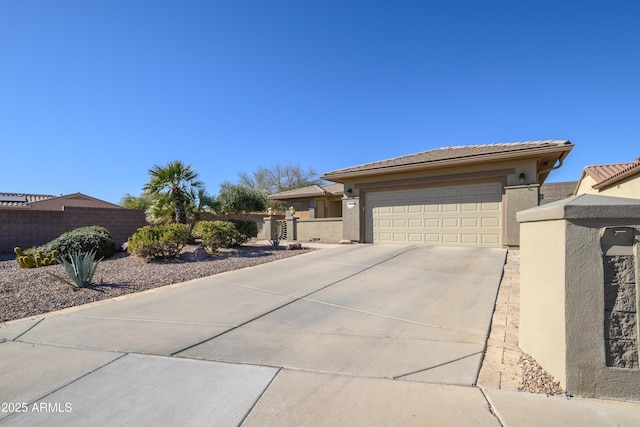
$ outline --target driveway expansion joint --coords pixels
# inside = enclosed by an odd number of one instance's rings
[[[171,354],[171,356],[174,356],[205,343],[227,334],[239,328],[262,318],[290,305],[298,301],[307,299],[310,296],[337,284],[354,277],[406,253],[418,248],[414,246],[412,246],[401,252],[395,254],[381,261],[367,266],[363,269],[342,278],[326,285],[307,294],[299,297],[294,297],[294,299],[246,321],[234,327],[220,333],[212,337],[188,346]]]

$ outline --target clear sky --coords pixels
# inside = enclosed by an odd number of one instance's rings
[[[592,1],[318,0],[152,0],[0,0],[0,142],[2,149],[0,192],[55,194],[82,193],[116,203],[127,193],[138,195],[148,178],[148,168],[178,159],[193,166],[212,194],[217,194],[221,181],[238,181],[238,174],[277,163],[299,163],[322,172],[446,146],[567,138],[576,145],[562,168],[551,173],[548,181],[578,180],[584,165],[634,161],[640,154],[640,1]]]

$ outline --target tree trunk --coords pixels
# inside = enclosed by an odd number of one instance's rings
[[[178,192],[174,192],[173,197],[175,213],[175,219],[176,223],[185,224],[187,223],[187,218],[183,201],[181,196]]]

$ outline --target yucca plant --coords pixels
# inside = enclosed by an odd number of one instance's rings
[[[50,274],[59,280],[69,285],[75,290],[90,286],[98,265],[102,259],[95,261],[96,250],[92,250],[83,256],[82,255],[81,250],[69,255],[69,261],[64,257],[58,257],[58,263],[61,264],[72,281],[67,280],[61,276],[51,273]]]

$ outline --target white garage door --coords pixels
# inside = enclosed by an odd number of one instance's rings
[[[487,183],[472,185],[391,191],[369,192],[365,193],[365,241],[371,243],[430,244],[488,246],[500,246],[502,229],[502,187],[500,183]]]

